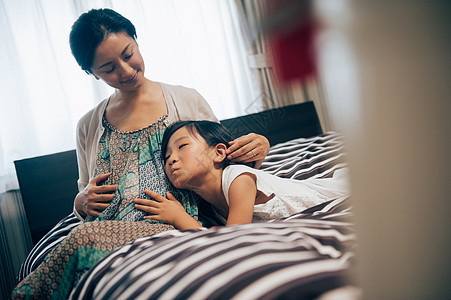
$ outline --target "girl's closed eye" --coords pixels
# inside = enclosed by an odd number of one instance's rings
[[[113,72],[115,68],[116,67],[111,67],[111,69],[105,71],[105,73],[107,73],[108,74]]]
[[[133,51],[132,53],[124,57],[126,58],[124,58],[127,62],[130,58],[131,60],[132,55],[133,57]]]
[[[181,144],[179,147],[179,149],[181,149],[189,144],[186,143],[185,144]]]

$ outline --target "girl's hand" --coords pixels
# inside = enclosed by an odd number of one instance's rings
[[[167,192],[167,198],[164,197],[150,190],[144,192],[155,200],[143,199],[138,198],[134,200],[136,208],[151,214],[150,216],[145,216],[144,219],[158,220],[174,226],[179,229],[188,229],[199,228],[201,227],[199,223],[187,213],[179,201],[169,192]]]
[[[108,207],[114,196],[114,192],[117,190],[117,185],[100,185],[110,176],[110,172],[106,174],[101,174],[96,177],[92,179],[82,192],[78,193],[75,199],[75,208],[84,218],[88,215],[94,216],[96,217],[100,215],[100,213]]]
[[[230,146],[227,150],[227,159],[235,162],[246,163],[255,161],[254,168],[259,168],[264,159],[269,152],[270,145],[268,139],[260,134],[251,133],[240,137],[229,143]]]

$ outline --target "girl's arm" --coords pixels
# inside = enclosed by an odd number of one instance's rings
[[[248,173],[243,173],[234,179],[232,183],[229,188],[229,211],[226,226],[232,225],[251,223],[253,215],[255,201],[257,192],[255,175]]]
[[[142,199],[135,199],[135,208],[139,209],[152,214],[152,215],[143,217],[145,219],[158,220],[172,225],[180,230],[194,229],[202,227],[196,220],[187,213],[179,201],[169,192],[167,192],[167,198],[164,197],[150,190],[145,190],[146,194],[156,200]]]

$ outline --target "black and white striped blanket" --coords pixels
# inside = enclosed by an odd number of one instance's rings
[[[303,180],[309,178],[330,178],[336,170],[347,166],[343,138],[341,134],[334,132],[328,132],[324,134],[310,138],[299,138],[272,146],[260,169],[280,177]]]
[[[22,281],[25,277],[38,267],[44,260],[45,258],[53,249],[56,246],[68,235],[71,230],[81,224],[81,221],[72,213],[65,217],[51,230],[34,246],[21,266],[18,273],[17,280],[18,282]]]
[[[313,299],[327,292],[353,284],[350,272],[353,261],[355,236],[352,225],[352,214],[347,203],[347,197],[323,204],[313,212],[302,213],[285,219],[263,224],[259,223],[190,231],[171,231],[138,240],[113,252],[85,275],[71,295],[71,299]]]
[[[349,199],[338,199],[329,203],[322,204],[289,218],[265,224],[250,224],[231,227],[192,231],[173,231],[139,240],[113,253],[100,263],[84,278],[74,291],[73,298],[89,298],[93,296],[110,300],[120,294],[123,299],[127,295],[147,298],[166,298],[172,295],[182,298],[230,298],[234,296],[242,299],[265,298],[271,299],[296,295],[295,299],[307,298],[347,284],[349,267],[353,252],[349,245],[354,245]],[[334,171],[346,166],[342,136],[332,131],[312,138],[301,138],[273,146],[260,169],[281,177],[298,179],[331,177]],[[18,276],[20,281],[35,268],[59,241],[65,237],[79,222],[72,213],[51,230],[33,249],[22,266]],[[141,264],[131,264],[139,258]],[[173,249],[167,253],[161,249]]]

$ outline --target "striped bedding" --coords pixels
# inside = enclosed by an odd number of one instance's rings
[[[260,289],[252,288],[252,282],[277,282],[273,278],[286,276],[290,277],[291,272],[310,275],[280,283],[283,287],[261,293],[268,299],[283,297],[295,294],[310,296],[342,286],[352,257],[352,252],[344,249],[353,243],[354,238],[349,220],[344,220],[351,216],[349,199],[338,199],[330,203],[326,203],[310,209],[290,218],[266,224],[252,224],[236,226],[232,228],[218,228],[194,231],[173,231],[139,240],[110,255],[87,275],[74,291],[73,298],[88,298],[94,295],[100,299],[115,298],[116,293],[135,296],[146,295],[142,298],[157,298],[160,293],[174,293],[185,299],[190,295],[194,299],[203,298],[231,298],[232,294],[242,299],[261,298],[253,292]],[[298,179],[331,177],[334,171],[346,166],[342,136],[334,132],[329,132],[310,138],[300,138],[273,146],[263,164],[261,169],[281,177]],[[37,267],[44,258],[79,222],[74,215],[70,214],[53,228],[32,250],[23,264],[18,275],[19,281]],[[204,274],[204,269],[197,266],[209,266],[208,259],[202,256],[214,258],[219,257],[225,258],[220,265],[241,266],[253,266],[248,269],[233,267],[229,270],[218,268]],[[169,252],[167,260],[163,261],[152,259],[165,247],[186,250]],[[137,268],[130,272],[126,267],[139,256],[146,262],[146,268]],[[159,279],[164,272],[164,278],[174,278],[163,283],[160,278],[157,284],[164,284],[157,290],[154,280],[156,275]],[[228,261],[223,254],[228,252],[237,254],[236,260]],[[199,273],[204,277],[187,284],[186,280]],[[280,257],[286,258],[291,257],[288,253],[297,253],[300,257],[283,262]],[[276,260],[266,265],[251,265],[261,260],[269,262],[271,257]],[[103,288],[105,282],[114,282],[119,283],[107,288]],[[325,272],[312,272],[307,270],[320,270],[323,265]],[[195,265],[191,264],[193,255],[198,258]],[[211,288],[219,284],[224,284],[224,288]],[[238,275],[233,280],[227,279],[232,274]],[[155,290],[145,290],[151,283]],[[186,243],[192,247],[186,249],[182,247]],[[209,289],[215,290],[217,294],[212,294]],[[203,280],[206,278],[215,278],[215,280]],[[143,281],[142,285],[136,283]]]
[[[350,272],[353,264],[355,235],[352,225],[352,214],[347,203],[347,197],[326,203],[315,211],[298,214],[289,218],[262,224],[249,224],[200,230],[182,231],[175,230],[138,240],[113,252],[85,275],[71,294],[71,299],[314,299],[328,292],[353,284]]]
[[[310,138],[299,138],[283,143],[278,144],[273,146],[259,169],[265,170],[265,171],[281,177],[303,180],[309,178],[330,178],[336,170],[347,166],[345,158],[345,152],[342,134],[334,132],[328,132],[324,134]]]
[[[34,246],[21,266],[18,273],[17,280],[18,282],[22,281],[25,277],[35,269],[53,249],[57,245],[68,235],[70,231],[82,222],[72,213],[65,217],[53,228]]]

